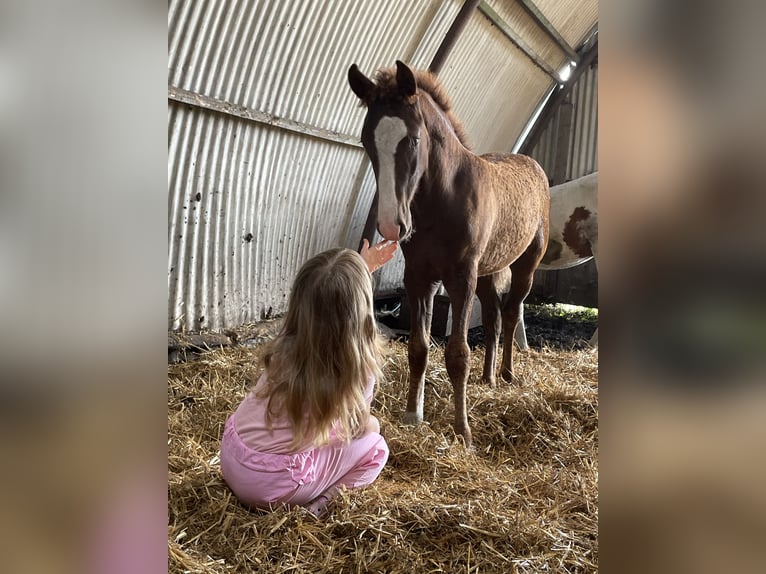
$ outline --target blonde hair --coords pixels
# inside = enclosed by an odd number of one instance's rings
[[[268,375],[268,384],[258,396],[268,400],[267,419],[270,425],[273,416],[286,414],[293,428],[294,436],[291,449],[328,444],[331,427],[339,439],[347,441],[362,434],[370,412],[363,393],[371,376],[381,382],[382,341],[375,322],[372,295],[372,278],[362,257],[349,249],[337,248],[323,252],[307,261],[300,270],[293,285],[282,329],[268,348],[263,359]]]

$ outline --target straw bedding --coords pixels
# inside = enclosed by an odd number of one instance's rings
[[[168,402],[169,414],[169,569],[170,573],[277,572],[319,573],[354,572],[424,573],[429,572],[596,572],[598,560],[597,527],[598,370],[596,353],[586,350],[557,350],[546,348],[516,353],[516,368],[524,383],[515,387],[500,381],[494,390],[479,382],[484,349],[473,351],[468,403],[475,448],[469,453],[452,430],[454,408],[441,345],[432,345],[427,375],[425,424],[413,428],[400,425],[407,385],[407,354],[404,342],[390,342],[391,352],[384,371],[388,379],[379,387],[373,407],[391,451],[389,462],[377,481],[367,489],[345,492],[330,504],[328,516],[319,520],[303,509],[280,508],[273,512],[252,512],[239,505],[221,478],[217,451],[225,420],[243,397],[251,380],[259,373],[258,361],[263,346],[224,348],[203,353],[198,360],[169,366]]]

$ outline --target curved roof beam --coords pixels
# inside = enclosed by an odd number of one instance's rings
[[[577,61],[578,55],[565,39],[561,35],[558,31],[544,15],[535,4],[532,0],[516,0],[536,23],[539,27],[545,31],[561,50],[567,54],[572,61]]]
[[[485,1],[481,1],[479,5],[479,9],[499,30],[537,66],[557,82],[561,81],[558,73],[546,62],[522,39],[520,35],[513,30]]]
[[[466,0],[460,10],[441,43],[428,68],[431,73],[438,74],[451,50],[468,22],[471,16],[479,4],[481,0]]]

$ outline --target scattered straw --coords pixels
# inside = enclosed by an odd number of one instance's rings
[[[388,381],[379,388],[373,408],[391,450],[390,460],[377,481],[367,489],[344,492],[329,506],[329,516],[319,520],[303,509],[280,508],[272,512],[252,512],[240,506],[221,479],[218,452],[224,421],[245,395],[250,379],[258,374],[259,346],[225,348],[205,353],[196,361],[169,366],[169,568],[171,573],[275,572],[315,573],[346,572],[596,572],[598,563],[597,520],[598,375],[597,354],[590,351],[555,351],[548,349],[516,353],[516,370],[525,383],[514,387],[500,381],[494,390],[479,382],[483,353],[479,348],[473,354],[468,404],[475,449],[468,453],[451,428],[454,409],[441,346],[432,347],[427,375],[425,424],[413,428],[400,425],[407,382],[407,345],[394,341],[385,370]]]

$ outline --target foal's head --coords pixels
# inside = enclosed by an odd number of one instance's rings
[[[361,135],[361,141],[371,160],[377,183],[378,203],[378,229],[382,236],[389,240],[406,240],[412,232],[411,202],[421,177],[427,168],[429,143],[418,96],[418,87],[413,70],[397,60],[395,73],[390,69],[378,71],[377,84],[361,73],[355,63],[349,70],[348,77],[350,87],[368,109]]]

